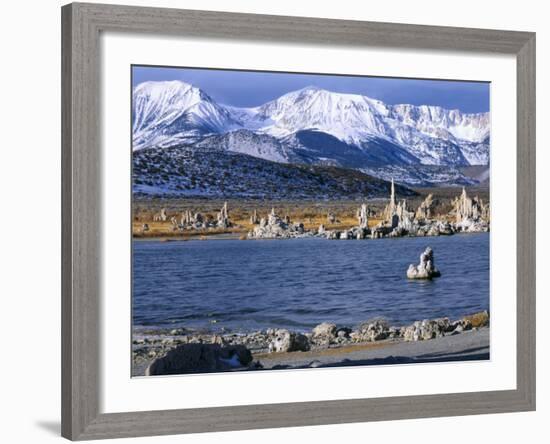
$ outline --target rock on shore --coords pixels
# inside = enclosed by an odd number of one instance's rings
[[[424,341],[459,334],[470,330],[489,326],[489,312],[485,311],[452,321],[447,318],[429,319],[418,321],[406,326],[391,326],[381,318],[362,323],[355,328],[325,322],[316,326],[310,333],[293,332],[286,329],[269,329],[246,334],[229,333],[223,334],[194,333],[183,329],[176,329],[169,332],[134,340],[134,367],[143,368],[134,374],[160,375],[254,369],[261,368],[261,363],[253,363],[253,356],[259,354],[271,354],[297,352],[313,352],[342,347],[373,343],[390,342],[409,342]]]
[[[244,367],[252,362],[252,356],[249,350],[243,345],[236,345],[227,347],[223,347],[218,344],[183,344],[171,350],[164,356],[156,359],[150,364],[145,372],[146,376],[159,375],[168,375],[197,372],[204,372],[225,371],[234,369]]]
[[[308,351],[310,348],[308,339],[305,335],[298,333],[289,331],[285,329],[279,329],[274,331],[272,339],[268,346],[269,352],[283,352],[304,351]]]
[[[447,334],[457,334],[472,329],[472,325],[469,320],[463,319],[453,322],[452,322],[447,318],[441,318],[441,319],[417,321],[403,330],[402,338],[407,341],[429,340],[444,336]]]
[[[395,338],[400,337],[401,329],[394,327],[390,327],[386,321],[382,320],[374,320],[374,321],[361,324],[358,329],[351,334],[351,337],[354,342],[371,342],[378,341],[390,338]]]

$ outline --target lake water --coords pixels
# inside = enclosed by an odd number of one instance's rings
[[[417,320],[446,316],[453,319],[489,308],[489,233],[443,237],[334,241],[322,239],[262,240],[249,241],[223,240],[158,242],[154,241],[133,241],[133,326],[189,327],[213,330],[251,331],[273,327],[307,330],[326,320],[340,325],[353,326],[370,319],[383,316],[393,325],[405,325]],[[418,263],[420,254],[427,246],[433,247],[436,265],[442,273],[442,277],[429,281],[412,281],[405,279],[409,263]]]

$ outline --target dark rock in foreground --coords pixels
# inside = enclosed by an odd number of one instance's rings
[[[146,376],[159,375],[170,375],[186,373],[205,372],[226,371],[247,366],[252,362],[252,356],[249,350],[243,345],[221,346],[218,344],[183,344],[169,351],[165,356],[155,359],[149,366],[146,371]]]

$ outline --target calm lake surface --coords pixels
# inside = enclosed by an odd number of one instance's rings
[[[423,238],[333,241],[322,239],[256,240],[252,241],[224,240],[158,242],[154,241],[133,241],[133,326],[190,327],[214,331],[224,329],[243,332],[274,327],[308,330],[325,320],[350,327],[376,317],[386,318],[392,325],[404,325],[417,320],[446,316],[453,319],[489,308],[489,233]],[[409,263],[418,263],[420,254],[428,245],[434,249],[435,262],[443,277],[430,281],[410,281],[405,278]]]

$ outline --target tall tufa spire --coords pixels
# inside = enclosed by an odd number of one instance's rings
[[[391,180],[391,190],[390,199],[388,205],[385,207],[384,212],[384,220],[387,221],[392,221],[398,210],[398,206],[396,198],[395,189],[395,185],[393,177]]]

